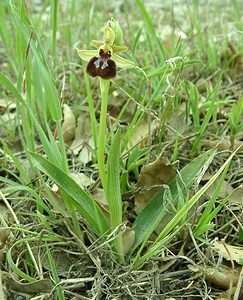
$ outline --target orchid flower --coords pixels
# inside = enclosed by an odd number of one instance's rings
[[[99,76],[104,79],[110,79],[116,76],[116,68],[127,68],[135,66],[133,62],[122,57],[116,54],[120,52],[126,51],[129,49],[123,45],[123,34],[120,26],[118,22],[112,17],[108,22],[104,30],[104,36],[103,41],[99,41],[95,40],[91,41],[92,45],[98,49],[96,50],[81,50],[77,49],[78,54],[84,61],[88,62],[86,70],[89,75],[93,77]]]

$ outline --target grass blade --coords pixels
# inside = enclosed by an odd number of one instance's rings
[[[86,220],[90,226],[94,229],[96,233],[100,236],[106,232],[109,228],[105,218],[100,208],[92,197],[86,192],[69,176],[59,168],[49,161],[41,156],[32,152],[31,155],[36,163],[38,168],[47,175],[62,189],[72,198],[77,207],[79,211]]]
[[[12,252],[14,248],[18,245],[25,244],[33,241],[34,242],[40,242],[40,238],[39,236],[35,237],[30,237],[17,240],[9,249],[6,255],[9,267],[11,268],[13,272],[29,282],[34,282],[36,279],[34,277],[30,276],[22,271],[15,263],[13,259],[14,255],[15,256]],[[60,241],[60,239],[53,237],[47,237],[45,236],[41,238],[42,241],[50,241],[48,242]]]
[[[54,283],[56,284],[57,286],[60,281],[58,274],[58,272],[56,266],[55,261],[52,255],[47,243],[46,242],[46,247],[48,259],[49,263],[50,263],[51,271]],[[65,297],[63,291],[61,287],[57,287],[56,289],[56,293],[58,297],[59,300],[65,300]]]
[[[152,23],[152,21],[146,9],[142,0],[136,0],[136,3],[138,7],[139,8],[142,15],[147,28],[147,32],[152,36],[154,40],[157,44],[158,46],[163,59],[165,62],[165,55],[163,47],[158,37],[157,36],[156,32]]]
[[[0,83],[11,93],[16,97],[16,100],[20,102],[24,107],[28,109],[30,116],[37,131],[39,135],[40,139],[45,151],[48,156],[49,159],[57,165],[62,165],[62,161],[61,156],[56,143],[50,143],[46,135],[35,116],[32,110],[27,104],[24,99],[20,94],[15,87],[6,76],[1,73],[0,74]]]
[[[201,236],[205,231],[203,230],[207,227],[209,227],[213,228],[213,224],[210,223],[211,221],[215,216],[215,210],[217,211],[220,209],[218,208],[222,208],[222,205],[220,205],[214,210],[213,208],[215,203],[217,199],[222,185],[224,181],[226,175],[229,168],[229,163],[224,170],[224,171],[214,191],[213,195],[209,201],[197,224],[196,227],[193,232],[194,236],[197,237]],[[225,202],[225,198],[222,202],[224,203]]]

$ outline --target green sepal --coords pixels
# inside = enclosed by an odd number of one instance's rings
[[[87,62],[89,62],[92,57],[97,57],[98,55],[98,54],[97,50],[83,50],[77,49],[77,52],[81,59]]]
[[[134,62],[131,61],[120,56],[116,54],[114,54],[113,53],[112,58],[116,63],[119,68],[130,68],[135,66]]]

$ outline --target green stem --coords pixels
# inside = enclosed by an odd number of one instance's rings
[[[105,168],[104,153],[105,155],[105,144],[106,124],[107,107],[108,103],[108,97],[110,82],[110,80],[103,80],[101,77],[100,80],[101,101],[101,103],[100,122],[98,140],[98,147],[97,152],[98,160],[98,164],[100,179],[106,196],[107,198],[108,193],[107,176]]]

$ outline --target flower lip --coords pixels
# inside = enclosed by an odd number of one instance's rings
[[[100,77],[104,79],[110,79],[116,76],[116,65],[114,61],[110,59],[107,59],[99,57],[95,57],[91,58],[87,65],[86,70],[89,75],[93,77],[99,76]]]

